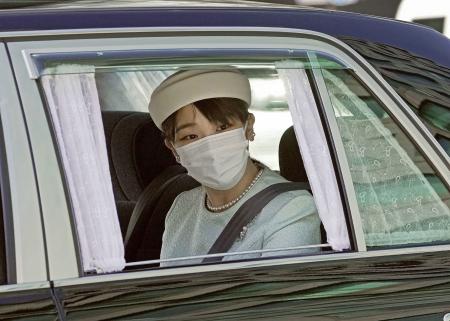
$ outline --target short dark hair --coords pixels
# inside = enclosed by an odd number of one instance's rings
[[[249,115],[247,102],[236,98],[220,97],[222,98],[213,98],[201,100],[192,104],[211,122],[225,124],[230,122],[232,118],[238,119],[244,124],[247,120]],[[170,141],[174,141],[175,135],[175,122],[176,112],[168,117],[162,124],[162,130],[165,138]]]

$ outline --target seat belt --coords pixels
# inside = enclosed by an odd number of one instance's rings
[[[308,183],[287,182],[270,185],[250,198],[238,209],[210,249],[208,254],[225,253],[231,248],[235,241],[239,236],[244,226],[250,223],[262,210],[267,204],[277,196],[285,192],[295,190],[309,190],[310,188]],[[220,262],[223,258],[223,256],[218,256],[216,257],[208,257],[203,259],[202,263]]]
[[[163,192],[164,187],[168,185],[178,177],[186,172],[183,166],[177,165],[172,165],[167,168],[160,174],[150,182],[150,183],[144,190],[139,197],[133,211],[128,224],[124,243],[126,248],[129,246],[130,240],[131,238],[135,237],[135,229],[137,224],[141,217],[143,210],[148,203],[153,202],[160,197],[162,190]]]

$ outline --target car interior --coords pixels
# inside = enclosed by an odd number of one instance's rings
[[[159,259],[164,227],[165,216],[177,195],[184,191],[189,190],[200,185],[187,174],[185,169],[176,162],[172,154],[164,145],[162,134],[154,124],[148,113],[142,112],[116,111],[103,111],[102,115],[108,154],[113,189],[122,233],[125,244],[125,256],[127,262],[133,262]],[[294,131],[291,125],[283,134],[279,146],[279,158],[280,174],[290,181],[299,182],[307,182],[307,178],[298,147]]]

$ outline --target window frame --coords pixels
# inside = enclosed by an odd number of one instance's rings
[[[28,130],[24,117],[20,98],[14,76],[9,53],[3,42],[0,46],[0,60],[4,67],[0,76],[0,95],[2,99],[0,107],[0,183],[2,212],[5,234],[6,266],[7,284],[0,285],[0,289],[9,289],[14,283],[17,290],[21,288],[20,283],[29,284],[36,281],[44,287],[49,287],[45,282],[48,278],[43,226],[37,183],[34,169]]]
[[[41,192],[43,201],[49,211],[43,213],[46,232],[51,279],[63,279],[69,277],[78,277],[83,275],[78,265],[78,272],[74,267],[79,260],[76,248],[77,241],[73,231],[73,225],[63,183],[63,172],[57,159],[56,151],[44,147],[45,143],[53,146],[52,134],[46,129],[39,133],[38,126],[49,126],[42,112],[45,108],[39,94],[36,82],[33,78],[33,65],[31,54],[37,53],[82,51],[92,49],[100,51],[117,49],[168,48],[193,47],[236,48],[236,46],[246,48],[252,43],[252,48],[295,48],[322,51],[340,58],[356,72],[362,80],[372,88],[382,100],[391,102],[397,119],[401,119],[408,124],[408,132],[418,135],[420,148],[430,154],[441,173],[450,163],[450,158],[442,154],[420,121],[375,70],[356,52],[339,40],[320,33],[292,29],[272,28],[202,27],[198,28],[149,28],[125,29],[112,31],[104,30],[85,30],[85,35],[80,35],[78,30],[73,32],[72,39],[63,40],[66,35],[61,36],[57,33],[23,39],[9,44],[21,94],[23,97],[26,113],[41,113],[34,118],[40,120],[33,126],[32,133],[37,135],[33,144],[35,149],[42,147],[51,154],[50,165],[56,178],[42,182]],[[326,118],[332,134],[331,138],[335,145],[336,153],[343,179],[342,184],[350,208],[348,216],[352,218],[358,253],[343,253],[282,259],[276,258],[255,262],[226,263],[215,266],[214,270],[225,270],[229,268],[242,268],[246,266],[263,265],[268,266],[288,263],[314,261],[318,262],[352,257],[367,256],[361,228],[356,221],[360,219],[350,174],[347,169],[342,142],[337,139],[335,124],[331,121],[329,107],[325,97],[320,94],[324,104]],[[68,246],[64,256],[69,260],[61,260],[58,250],[52,247],[51,240],[55,238],[52,233],[59,235],[63,232],[70,234],[72,238],[63,237],[59,245]],[[185,272],[184,267],[167,270],[144,271],[145,275],[176,274]],[[42,155],[36,157],[37,171],[43,172]],[[450,250],[450,245],[434,246],[433,251]],[[430,247],[419,247],[409,251],[419,253],[430,250]],[[402,254],[407,251],[385,250],[390,254]],[[317,82],[320,93],[321,83],[313,69],[314,78]],[[209,270],[210,266],[198,266],[195,270]],[[31,36],[25,32],[14,36]],[[50,193],[56,194],[49,200]],[[67,263],[54,263],[59,260]],[[93,33],[98,34],[96,39]],[[55,205],[50,207],[47,203]]]

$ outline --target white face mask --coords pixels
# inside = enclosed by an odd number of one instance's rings
[[[205,186],[219,190],[226,190],[230,189],[236,185],[244,175],[249,155],[248,150],[248,141],[245,136],[245,131],[243,127],[221,133],[208,136],[189,144],[175,149],[180,158],[180,162],[187,170],[189,175]]]

